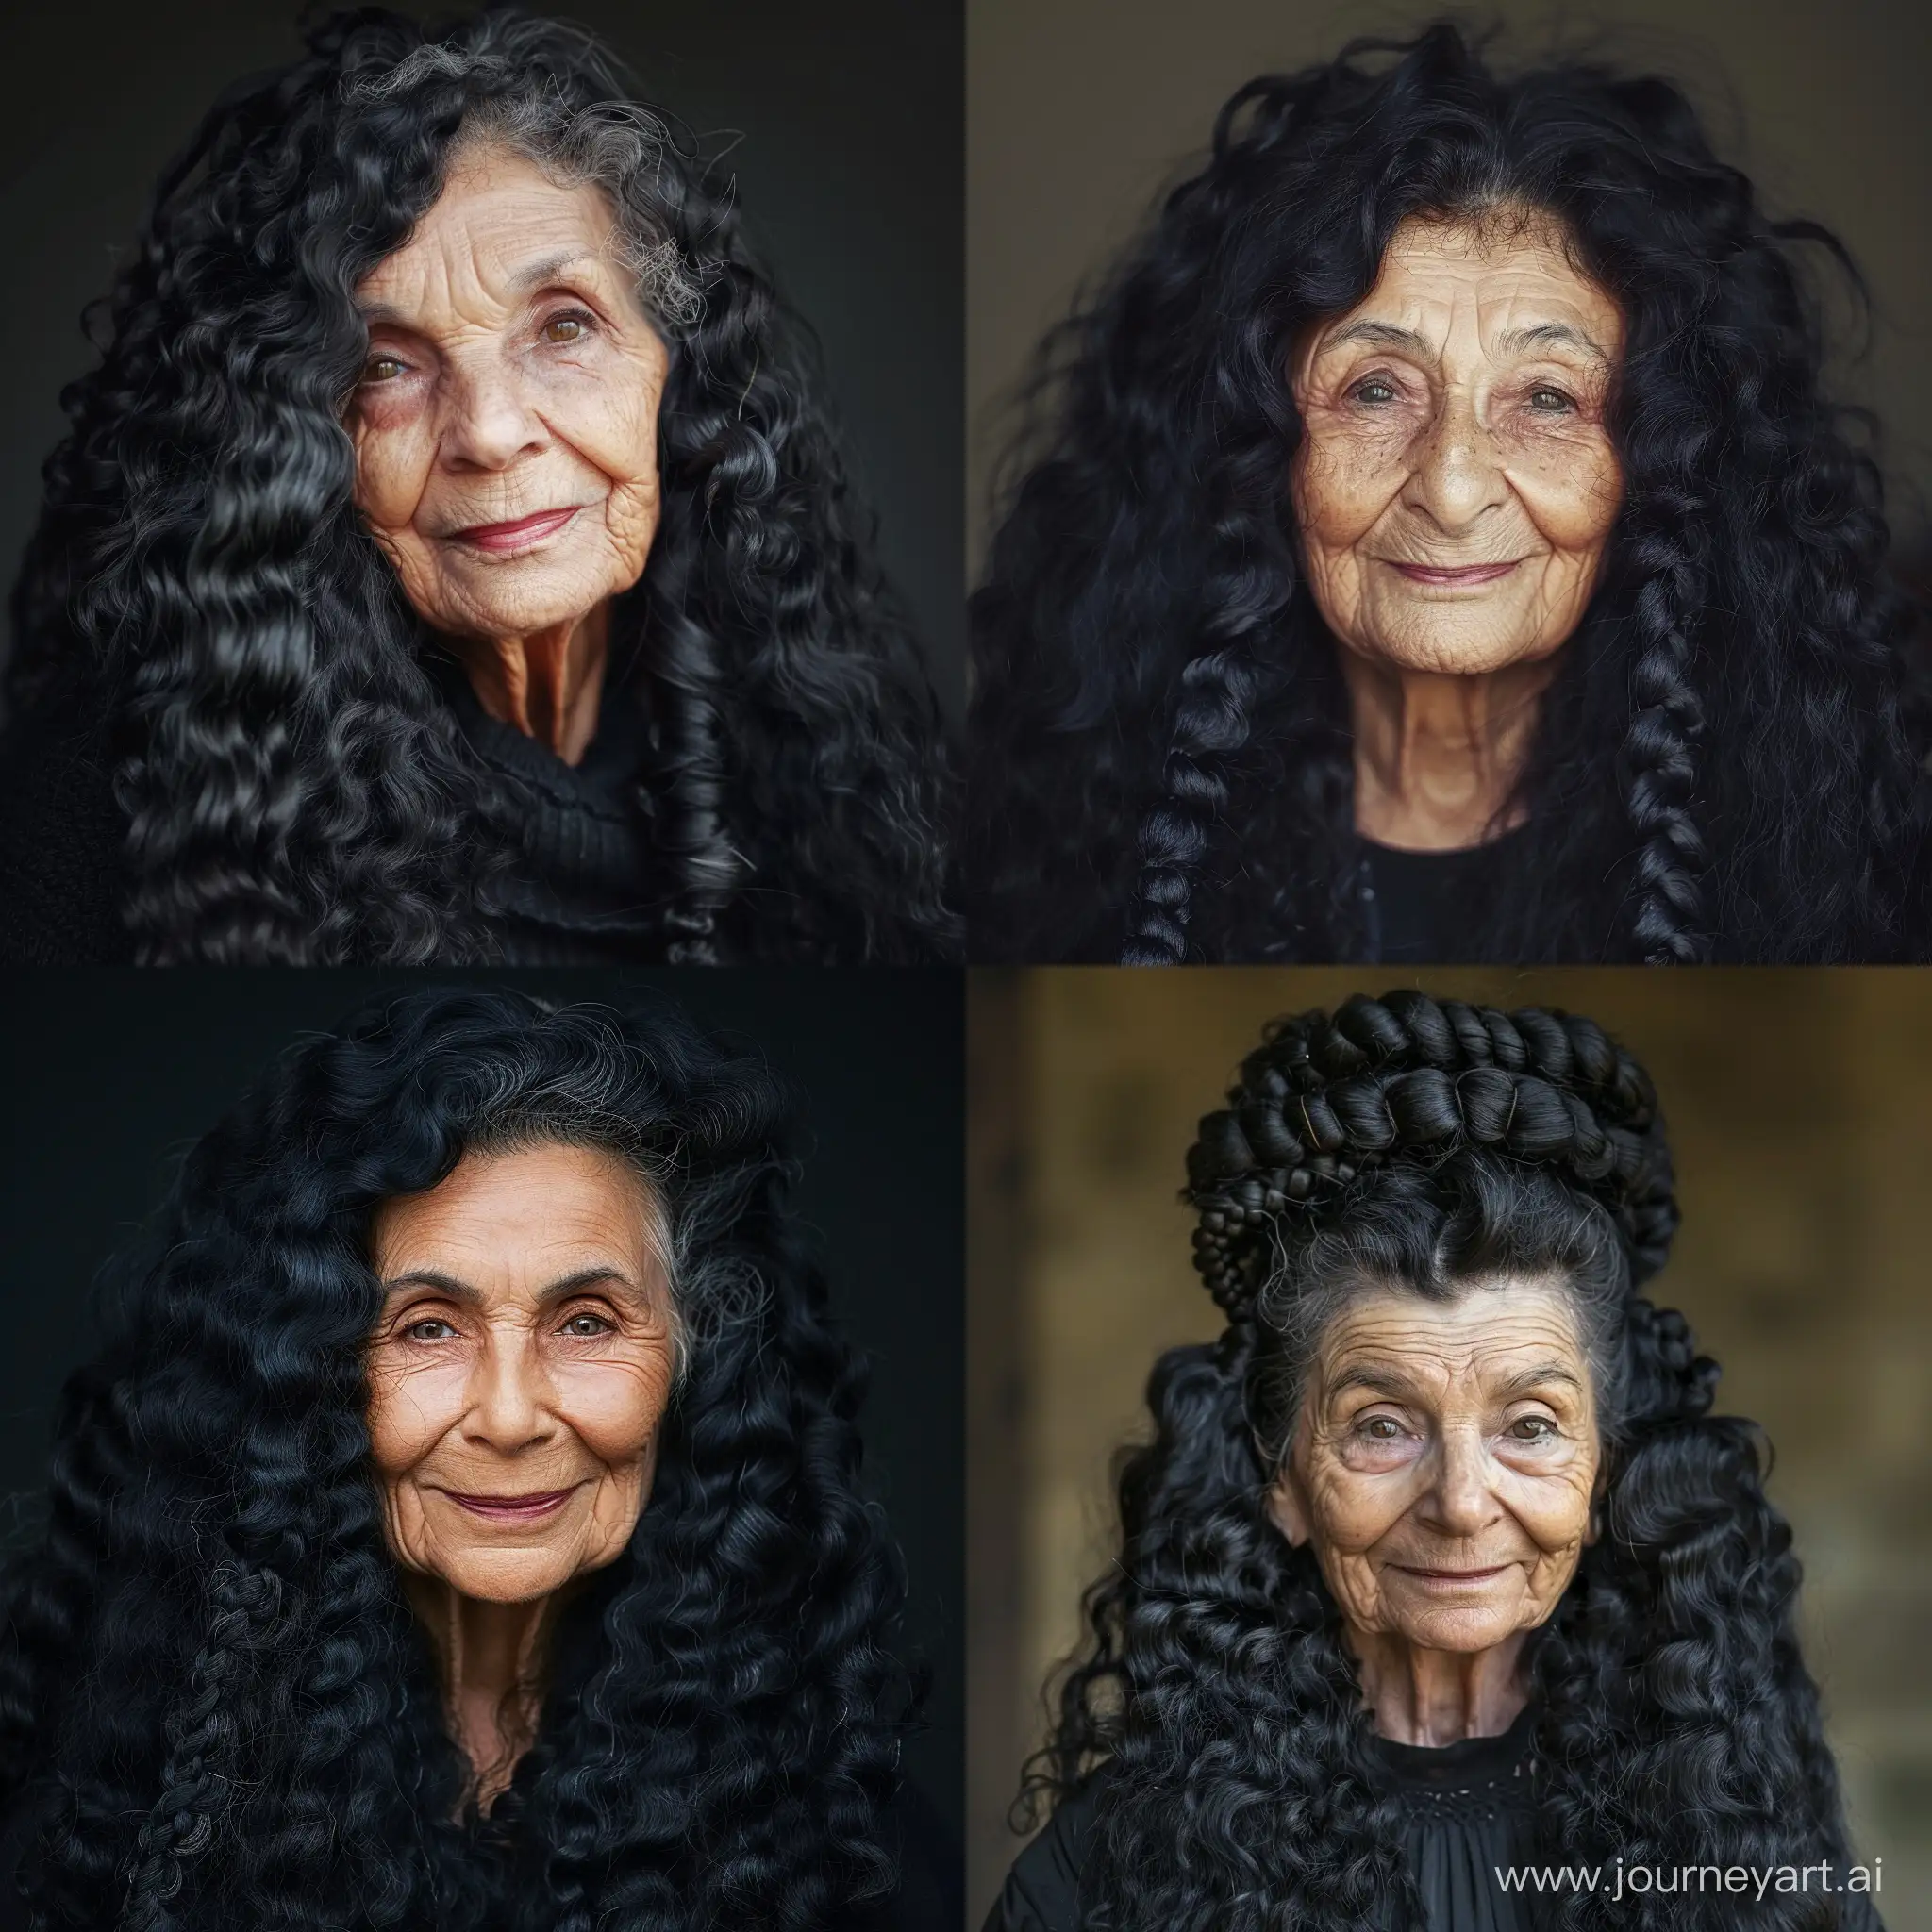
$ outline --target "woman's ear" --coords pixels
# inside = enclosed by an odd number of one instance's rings
[[[1596,1543],[1601,1534],[1607,1507],[1607,1476],[1605,1466],[1600,1462],[1592,1487],[1586,1527],[1581,1542],[1585,1548]]]
[[[1271,1519],[1291,1546],[1300,1547],[1308,1541],[1310,1518],[1294,1463],[1293,1448],[1291,1444],[1289,1452],[1281,1457],[1273,1482],[1265,1492],[1267,1508]]]

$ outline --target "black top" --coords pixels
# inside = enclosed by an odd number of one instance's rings
[[[505,964],[647,964],[662,958],[666,872],[651,844],[648,795],[641,780],[650,758],[649,731],[634,694],[620,688],[606,693],[596,739],[576,767],[484,712],[459,672],[437,679],[475,757],[503,782],[518,819],[521,855],[486,891],[486,908]],[[0,735],[0,964],[127,964],[135,955],[123,912],[130,881],[125,858],[127,822],[114,797],[113,699],[77,666]]]
[[[1488,905],[1498,891],[1521,842],[1520,832],[1513,831],[1473,848],[1413,852],[1361,840],[1363,873],[1360,897],[1367,940],[1364,963],[1401,964],[1457,964],[1457,949],[1447,935],[1471,928],[1470,907]]]
[[[1407,1746],[1379,1738],[1372,1740],[1374,1762],[1403,1811],[1404,1853],[1424,1902],[1430,1932],[1542,1932],[1556,1923],[1554,1904],[1542,1907],[1536,1897],[1502,1890],[1494,1868],[1535,1865],[1535,1810],[1531,1773],[1535,1709],[1528,1707],[1500,1737],[1470,1740],[1441,1748]],[[1108,1779],[1104,1767],[1077,1794],[1060,1806],[1043,1831],[1022,1852],[986,1924],[985,1932],[1082,1932],[1079,1879],[1090,1854],[1096,1815]]]
[[[597,736],[575,767],[539,742],[486,713],[459,672],[441,683],[471,749],[516,803],[521,862],[486,888],[486,903],[506,963],[520,965],[645,964],[660,958],[667,882],[649,839],[650,794],[643,781],[651,751],[650,733],[634,691],[607,690],[600,706]]]
[[[890,1897],[847,1912],[835,1932],[950,1932],[962,1922],[964,1882],[959,1846],[933,1804],[918,1786],[908,1784],[884,1820],[884,1840],[897,1857],[901,1872],[899,1886]],[[26,1816],[18,1807],[0,1836],[0,1932],[28,1932],[25,1908],[16,1890],[15,1877],[25,1849]],[[494,1839],[490,1819],[472,1823],[471,1829]]]

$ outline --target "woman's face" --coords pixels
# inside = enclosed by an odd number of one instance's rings
[[[437,1188],[385,1202],[375,1216],[372,1257],[386,1296],[368,1353],[369,1425],[391,1551],[407,1570],[441,1579],[463,1596],[503,1603],[533,1601],[615,1559],[626,1545],[650,1491],[658,1437],[675,1378],[670,1301],[644,1184],[623,1161],[602,1150],[546,1143],[512,1154],[466,1156]]]
[[[1624,322],[1612,298],[1572,268],[1551,225],[1428,222],[1409,218],[1391,238],[1374,287],[1358,306],[1312,328],[1297,354],[1292,388],[1306,432],[1291,467],[1293,503],[1307,581],[1329,629],[1346,648],[1396,670],[1471,675],[1545,658],[1571,637],[1586,610],[1622,500],[1622,471],[1605,425],[1606,397],[1623,354]]]
[[[576,620],[640,579],[659,517],[657,418],[670,363],[620,260],[613,208],[599,188],[558,186],[532,162],[497,148],[459,152],[441,196],[404,245],[371,270],[356,292],[370,331],[369,358],[346,415],[357,456],[356,504],[395,567],[409,603],[432,628],[459,638],[515,639]]]
[[[1587,1541],[1600,1457],[1591,1377],[1567,1302],[1552,1285],[1509,1278],[1477,1286],[1449,1306],[1393,1291],[1374,1291],[1353,1302],[1331,1323],[1311,1364],[1296,1436],[1270,1497],[1274,1519],[1293,1544],[1311,1544],[1328,1587],[1351,1627],[1438,1651],[1481,1652],[1545,1621],[1571,1581]]]

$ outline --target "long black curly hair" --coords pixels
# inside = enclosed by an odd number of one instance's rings
[[[520,807],[496,794],[425,669],[425,634],[351,503],[355,460],[341,417],[368,351],[353,288],[434,202],[458,137],[489,132],[608,192],[672,368],[660,412],[662,517],[644,578],[614,609],[611,651],[652,719],[657,753],[640,802],[674,876],[663,943],[667,958],[924,958],[957,947],[957,922],[943,903],[950,783],[938,710],[913,641],[872,559],[872,525],[849,497],[809,339],[747,250],[730,180],[576,28],[496,8],[432,35],[401,15],[367,7],[318,24],[304,59],[225,93],[160,179],[140,246],[98,313],[101,365],[62,394],[72,429],[45,465],[45,506],[14,592],[10,707],[22,714],[63,668],[86,661],[115,717],[116,795],[125,819],[126,916],[144,961],[412,962],[489,955],[475,899]]]
[[[903,1591],[896,1559],[858,1486],[860,1368],[829,1323],[824,1284],[790,1207],[779,1086],[760,1059],[727,1053],[670,1008],[630,1017],[500,990],[438,991],[398,998],[293,1049],[188,1158],[149,1246],[108,1276],[109,1339],[62,1392],[44,1543],[15,1559],[0,1631],[0,1795],[26,1846],[20,1879],[43,1925],[89,1929],[377,1927],[571,1932],[843,1927],[854,1900],[889,1892],[896,1869],[884,1821],[914,1699],[891,1648]],[[366,1425],[365,1351],[382,1299],[366,1250],[374,1208],[445,1177],[465,1150],[548,1141],[610,1148],[638,1169],[661,1218],[683,1356],[653,1489],[627,1550],[563,1612],[539,1736],[483,1822],[443,1717],[435,1664],[386,1546]]]
[[[1101,1763],[1108,1767],[1088,1865],[1092,1922],[1121,1932],[1243,1932],[1422,1924],[1396,1813],[1371,1766],[1370,1722],[1338,1608],[1308,1546],[1291,1547],[1271,1518],[1266,1495],[1294,1429],[1304,1370],[1329,1314],[1367,1283],[1447,1300],[1500,1272],[1552,1274],[1569,1287],[1597,1388],[1604,1451],[1603,1526],[1550,1622],[1530,1639],[1541,1853],[1552,1864],[1774,1865],[1846,1857],[1837,1778],[1793,1625],[1799,1573],[1787,1524],[1766,1499],[1755,1427],[1710,1411],[1718,1373],[1682,1320],[1639,1291],[1663,1262],[1677,1221],[1670,1158],[1649,1077],[1591,1021],[1544,1010],[1501,1012],[1403,992],[1274,1023],[1188,1157],[1197,1266],[1229,1322],[1219,1342],[1166,1354],[1149,1384],[1156,1436],[1122,1467],[1122,1557],[1085,1597],[1091,1644],[1061,1684],[1056,1729],[1028,1783],[1034,1802],[1066,1797]],[[1581,1892],[1567,1907],[1572,1928],[1715,1928],[1776,1924],[1807,1900],[1608,1898]]]
[[[984,958],[1319,960],[1361,958],[1364,942],[1348,707],[1335,651],[1298,564],[1286,475],[1302,430],[1286,373],[1302,332],[1363,299],[1403,219],[1526,208],[1557,218],[1583,271],[1622,306],[1628,347],[1608,412],[1627,491],[1596,596],[1546,695],[1516,801],[1528,813],[1503,886],[1469,897],[1445,956],[1468,959],[1857,960],[1926,950],[1915,898],[1924,814],[1918,700],[1906,701],[1912,610],[1889,577],[1879,475],[1860,429],[1822,395],[1823,330],[1799,259],[1805,248],[1858,279],[1840,242],[1814,222],[1770,220],[1746,176],[1716,158],[1687,97],[1668,81],[1565,61],[1502,78],[1455,25],[1435,25],[1410,43],[1358,40],[1328,64],[1244,85],[1221,110],[1208,164],[1178,186],[1092,301],[1050,337],[1031,388],[1031,420],[1008,458],[1006,512],[972,608],[974,689],[966,862],[973,956]]]

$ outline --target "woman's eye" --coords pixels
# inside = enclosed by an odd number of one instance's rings
[[[589,318],[578,314],[563,314],[552,318],[542,325],[541,333],[542,340],[553,344],[571,344],[582,340],[589,334]]]
[[[394,356],[379,355],[371,358],[365,366],[362,378],[365,383],[381,383],[392,380],[404,373],[405,365]]]
[[[456,1327],[444,1318],[424,1318],[408,1324],[403,1333],[408,1339],[423,1341],[437,1341],[456,1336]]]
[[[613,1324],[602,1316],[585,1312],[572,1316],[564,1323],[561,1333],[576,1338],[592,1338],[612,1332]]]
[[[1526,1441],[1541,1441],[1555,1437],[1558,1432],[1555,1424],[1547,1418],[1530,1415],[1518,1418],[1510,1426],[1510,1433],[1517,1440]]]
[[[1547,386],[1541,386],[1530,391],[1528,399],[1531,408],[1540,413],[1565,413],[1574,409],[1574,400],[1559,390]]]
[[[1384,406],[1396,400],[1396,391],[1393,386],[1383,379],[1371,377],[1356,385],[1349,394],[1353,400],[1374,407]]]
[[[1399,1440],[1403,1433],[1401,1425],[1394,1418],[1385,1415],[1377,1415],[1367,1418],[1358,1425],[1359,1433],[1369,1440],[1379,1442],[1386,1442]]]

